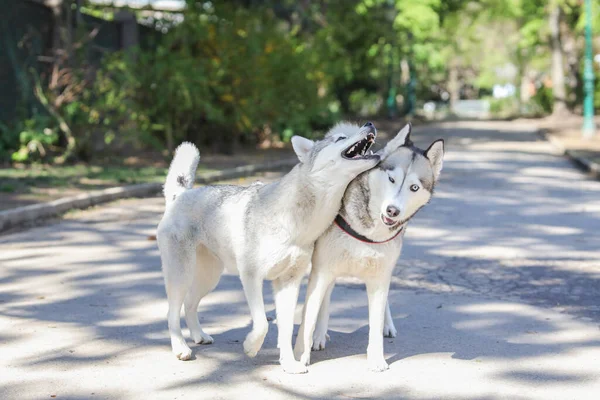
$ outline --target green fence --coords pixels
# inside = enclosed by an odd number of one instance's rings
[[[34,1],[24,0],[0,0],[0,122],[7,124],[14,120],[38,111],[39,107],[31,89],[32,69],[42,76],[51,67],[50,58],[52,48],[53,18],[51,10],[47,7]],[[121,23],[97,18],[82,14],[83,26],[75,29],[83,29],[88,32],[98,27],[97,33],[91,42],[87,55],[90,62],[97,64],[105,53],[121,50],[122,28]],[[140,45],[149,46],[161,34],[150,28],[138,24]]]
[[[44,68],[48,68],[49,64],[40,61],[39,56],[46,54],[51,47],[52,35],[52,12],[46,7],[36,3],[25,1],[10,1],[10,6],[8,0],[3,2],[0,20],[0,121],[11,121],[18,113],[17,108],[21,106],[30,107],[35,107],[33,95],[30,85],[30,68],[42,73]]]

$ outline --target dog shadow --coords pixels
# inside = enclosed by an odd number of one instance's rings
[[[559,354],[570,351],[600,346],[600,340],[562,342],[538,340],[515,340],[515,337],[529,338],[534,336],[553,335],[565,329],[561,322],[548,319],[533,321],[530,316],[513,311],[477,316],[455,310],[446,310],[443,318],[432,320],[431,315],[425,316],[411,313],[393,319],[398,332],[396,338],[384,337],[384,355],[390,367],[407,359],[428,354],[445,354],[452,359],[470,361],[482,358],[490,358],[508,360],[515,360]],[[311,364],[361,355],[366,358],[369,330],[368,323],[351,332],[344,332],[329,329],[328,333],[331,340],[327,341],[325,350],[311,351]],[[476,325],[484,319],[490,323],[490,328],[464,329],[463,326]],[[482,307],[487,303],[481,301]]]

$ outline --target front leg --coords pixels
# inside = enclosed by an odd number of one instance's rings
[[[261,348],[268,330],[268,323],[266,317],[262,290],[263,286],[263,281],[262,277],[249,271],[240,272],[240,276],[247,302],[249,306],[253,322],[253,326],[251,331],[247,336],[243,344],[244,352],[250,357],[255,357],[257,353]]]
[[[294,351],[296,355],[304,365],[309,365],[311,352],[312,341],[312,337],[320,310],[322,301],[330,286],[333,286],[334,276],[319,271],[317,266],[313,262],[313,267],[308,284],[305,303],[303,313],[303,319],[299,329]]]
[[[280,363],[286,373],[307,373],[307,366],[295,360],[292,348],[292,338],[293,334],[295,310],[297,305],[299,289],[305,269],[300,268],[296,274],[288,275],[284,278],[278,278],[273,281],[273,287],[277,317],[278,335],[278,346],[280,350]]]
[[[383,280],[371,280],[366,282],[369,305],[369,341],[367,351],[367,360],[369,369],[376,372],[383,371],[389,368],[384,356],[383,341],[383,331],[385,311],[389,289],[389,279]]]

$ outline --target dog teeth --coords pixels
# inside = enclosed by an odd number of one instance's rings
[[[365,138],[351,146],[345,153],[346,157],[353,158],[353,159],[360,158],[368,154],[373,154],[373,152],[369,150],[371,146],[374,142],[374,135],[369,135]]]

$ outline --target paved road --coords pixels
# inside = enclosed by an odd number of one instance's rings
[[[333,291],[331,341],[325,351],[315,353],[309,373],[301,376],[284,375],[277,364],[276,327],[272,325],[263,349],[256,359],[245,358],[240,345],[249,329],[250,319],[238,278],[224,275],[216,291],[207,296],[198,309],[207,331],[216,339],[213,346],[193,346],[195,360],[183,363],[170,354],[166,325],[166,304],[156,243],[147,239],[153,233],[163,208],[162,199],[132,200],[69,215],[64,221],[0,238],[0,399],[86,398],[163,399],[301,398],[512,399],[597,399],[600,386],[600,182],[589,180],[525,127],[509,123],[464,123],[418,128],[412,136],[419,144],[441,135],[449,143],[443,178],[433,202],[409,226],[405,251],[397,269],[390,298],[399,336],[384,342],[390,370],[379,374],[366,372],[364,352],[367,342],[366,294],[361,286],[346,280]],[[269,316],[274,317],[271,290],[265,289]]]

